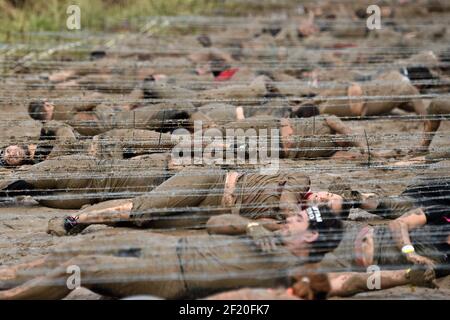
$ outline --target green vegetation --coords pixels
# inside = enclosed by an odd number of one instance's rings
[[[0,41],[12,42],[31,37],[30,32],[49,31],[66,31],[67,11],[68,5],[79,5],[81,12],[81,26],[83,31],[118,31],[135,30],[143,25],[143,18],[150,16],[197,15],[242,15],[260,13],[264,11],[270,14],[275,9],[285,8],[292,4],[297,5],[306,0],[178,0],[0,0]]]
[[[13,37],[22,32],[51,31],[61,31],[66,30],[66,21],[67,17],[66,10],[68,6],[74,4],[79,5],[81,12],[81,25],[84,30],[112,30],[129,29],[134,26],[133,21],[139,17],[162,15],[201,14],[209,14],[222,1],[214,0],[135,0],[131,1],[125,0],[0,0],[0,18],[2,22],[0,28],[0,35],[2,39]]]

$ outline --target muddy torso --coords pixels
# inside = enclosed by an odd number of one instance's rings
[[[244,108],[246,118],[257,117],[262,117],[266,116],[278,118],[282,118],[289,117],[292,109],[288,103],[284,101],[274,100],[269,101],[258,104],[247,106]]]
[[[314,117],[294,119],[288,119],[293,131],[291,136],[287,139],[287,143],[283,143],[283,147],[287,144],[289,145],[285,154],[286,158],[297,159],[301,158],[308,159],[313,159],[331,156],[336,150],[336,144],[332,136],[334,132],[328,125],[325,120],[325,116],[317,116],[319,117]]]
[[[141,107],[131,111],[125,110],[121,106],[99,105],[94,110],[96,120],[81,121],[77,121],[72,124],[80,134],[91,136],[96,135],[115,129],[133,129],[160,130],[166,128],[174,129],[178,125],[176,120],[188,118],[187,111],[194,109],[191,103],[179,103],[164,103]]]
[[[279,119],[271,116],[267,116],[261,115],[262,116],[249,117],[245,119],[241,120],[233,121],[227,123],[222,126],[222,130],[236,130],[240,129],[244,130],[253,129],[258,133],[259,130],[263,130],[265,129],[270,131],[270,129],[278,129],[280,125],[279,123]]]
[[[95,271],[95,279],[112,276],[111,270],[115,270],[127,279],[124,283],[118,282],[112,284],[99,282],[93,286],[87,286],[96,292],[107,292],[114,296],[125,296],[139,293],[144,294],[150,294],[165,298],[175,298],[202,297],[212,293],[242,287],[273,287],[285,284],[287,271],[300,265],[302,261],[280,246],[277,251],[269,255],[261,253],[248,238],[214,235],[192,235],[188,237],[171,236],[139,231],[130,231],[118,234],[114,232],[105,235],[92,237],[79,241],[76,246],[78,255],[110,256],[120,258],[110,262],[109,267],[99,268]],[[61,260],[74,257],[74,252],[66,250],[66,246],[60,246],[52,252]]]
[[[247,174],[239,178],[235,194],[237,198],[237,203],[240,207],[240,215],[253,219],[264,218],[270,218],[279,220],[283,220],[289,213],[281,208],[280,202],[280,198],[284,192],[286,198],[297,204],[303,200],[305,195],[310,189],[310,178],[302,173],[280,173],[275,175]]]
[[[213,293],[230,289],[245,287],[276,287],[285,283],[288,270],[300,264],[300,260],[281,246],[274,254],[261,254],[249,238],[214,235],[207,238],[201,236],[184,238],[181,242],[180,254],[186,281],[186,285],[190,294],[194,296],[203,296]]]
[[[292,128],[288,137],[282,137],[279,143],[281,149],[280,155],[286,158],[295,159],[304,158],[308,159],[320,157],[326,157],[332,155],[335,151],[336,146],[334,142],[330,137],[334,132],[327,124],[324,117],[320,116],[319,117],[303,118],[294,118],[286,119]],[[226,130],[234,130],[235,134],[242,131],[241,135],[252,136],[256,136],[260,137],[264,135],[268,136],[268,141],[282,135],[281,129],[284,124],[282,120],[269,116],[257,116],[238,121],[227,123],[222,129],[226,135]]]
[[[22,176],[18,176],[33,185],[35,189],[43,189],[46,195],[52,198],[38,201],[46,206],[60,208],[79,208],[85,204],[90,204],[110,199],[134,196],[149,191],[167,179],[167,159],[154,160],[151,155],[146,158],[123,160],[99,160],[93,157],[82,155],[60,157],[42,162],[34,166]]]

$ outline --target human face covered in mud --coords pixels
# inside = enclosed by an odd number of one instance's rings
[[[321,204],[325,205],[331,210],[334,215],[340,215],[343,213],[344,205],[344,199],[342,196],[326,191],[319,191],[310,194],[307,199],[307,205],[314,206]]]
[[[312,259],[320,259],[323,255],[337,247],[341,240],[343,227],[341,221],[327,205],[322,205],[318,207],[314,206],[301,210],[296,214],[287,218],[281,229],[276,232],[281,238],[286,247],[292,252],[299,256],[307,256]]]
[[[7,147],[6,147],[3,153],[2,158],[4,164],[8,166],[18,166],[22,164],[26,161],[27,155],[27,153],[24,147],[16,145],[12,145]]]

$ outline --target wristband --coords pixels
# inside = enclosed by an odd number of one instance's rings
[[[415,252],[415,250],[413,246],[411,245],[406,245],[404,246],[403,246],[401,250],[403,254],[407,254]]]
[[[248,229],[254,227],[259,226],[259,223],[255,222],[250,222],[252,223],[248,223],[246,228]]]
[[[405,278],[409,280],[410,278],[411,268],[408,268],[405,272]]]
[[[301,278],[301,282],[306,283],[310,283],[310,281],[309,277],[304,276],[304,277]]]

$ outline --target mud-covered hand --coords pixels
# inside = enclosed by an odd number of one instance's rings
[[[435,281],[435,274],[434,270],[429,268],[423,264],[416,264],[411,268],[407,270],[406,276],[409,280],[412,285],[423,287],[436,288],[438,287]]]
[[[275,239],[273,236],[273,234],[258,223],[253,222],[248,224],[246,229],[247,231],[247,235],[253,240],[255,244],[262,252],[267,253],[271,253],[277,249]]]
[[[413,253],[406,254],[406,259],[410,262],[416,265],[422,265],[427,267],[427,269],[429,269],[434,270],[435,266],[436,266],[434,261],[428,258],[415,253],[414,251]]]

